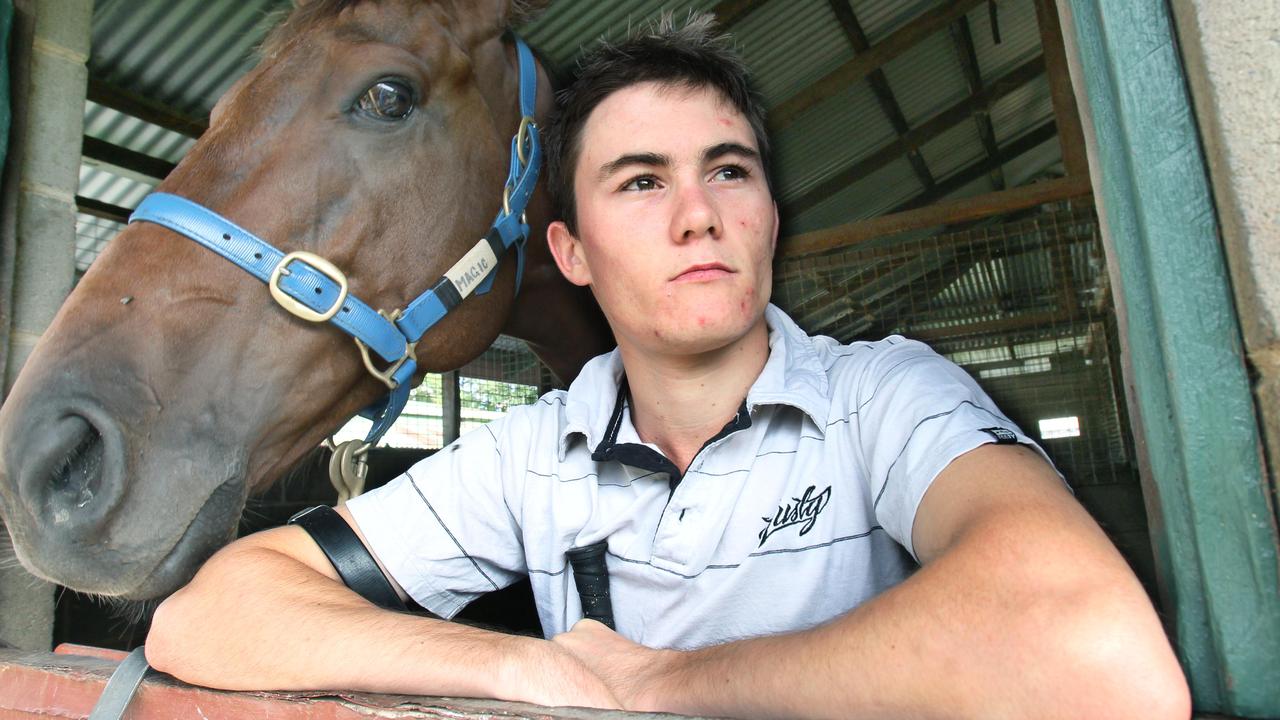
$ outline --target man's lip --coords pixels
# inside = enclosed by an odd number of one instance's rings
[[[718,276],[721,273],[731,273],[732,271],[726,266],[720,263],[706,263],[687,267],[671,280],[675,281],[699,279]]]

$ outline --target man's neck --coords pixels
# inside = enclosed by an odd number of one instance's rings
[[[769,356],[768,329],[763,317],[751,330],[732,344],[714,351],[691,356],[648,356],[620,347],[631,396],[631,420],[642,441],[655,444],[683,473],[706,441],[715,435],[735,416],[750,388],[761,372]]]

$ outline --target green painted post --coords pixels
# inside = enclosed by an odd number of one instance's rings
[[[0,167],[3,167],[6,155],[11,115],[9,73],[9,32],[12,24],[13,8],[12,0],[0,0]]]
[[[1096,141],[1091,166],[1104,223],[1127,347],[1130,391],[1147,468],[1144,481],[1165,608],[1198,710],[1254,717],[1280,717],[1280,570],[1277,563],[1277,534],[1266,498],[1266,480],[1255,413],[1205,165],[1167,3],[1162,0],[1069,0],[1073,36]]]

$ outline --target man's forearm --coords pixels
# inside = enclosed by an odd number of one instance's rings
[[[357,689],[369,691],[476,696],[498,696],[501,668],[536,640],[503,635],[430,618],[380,610],[299,561],[269,548],[232,546],[213,557],[189,585],[167,600],[156,613],[146,647],[151,665],[189,682],[228,689]]]
[[[642,689],[640,708],[735,717],[891,718],[896,717],[1185,717],[1185,686],[1153,611],[1118,556],[1071,559],[1019,542],[1019,536],[1006,530],[997,536],[976,534],[949,556],[921,570],[913,578],[830,624],[800,633],[742,641],[685,653],[666,653],[661,676]]]

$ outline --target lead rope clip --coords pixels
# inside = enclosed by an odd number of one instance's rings
[[[372,444],[357,440],[350,440],[335,444],[331,437],[324,440],[324,446],[330,449],[332,453],[329,463],[329,480],[337,492],[337,504],[342,504],[364,492],[368,471],[367,457]]]

